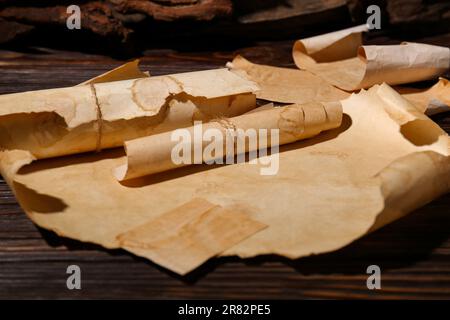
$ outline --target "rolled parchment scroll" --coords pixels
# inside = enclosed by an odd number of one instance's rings
[[[215,161],[231,154],[233,156],[241,151],[249,152],[266,147],[270,147],[274,140],[277,145],[281,145],[312,137],[323,131],[339,127],[342,120],[342,108],[340,102],[317,103],[298,104],[251,113],[228,119],[222,119],[184,129],[186,134],[189,138],[187,149],[192,150],[191,155],[200,154],[200,161],[211,164]],[[198,162],[194,159],[188,162],[176,163],[173,157],[174,152],[180,144],[173,131],[124,142],[127,155],[127,163],[115,169],[113,174],[121,181],[173,169]],[[217,148],[207,153],[205,148],[214,140],[215,145],[220,145],[221,152],[217,155]],[[253,133],[255,143],[250,143],[250,137]],[[272,139],[272,134],[277,134],[276,140]],[[210,132],[209,139],[204,137]],[[262,133],[259,129],[265,129]],[[271,129],[277,129],[274,133]],[[230,148],[229,140],[232,144]]]
[[[0,95],[0,150],[25,150],[30,152],[34,158],[40,159],[122,146],[124,141],[177,128],[190,126],[196,120],[206,121],[220,116],[231,117],[247,112],[256,106],[256,98],[253,92],[259,89],[256,84],[226,69],[212,70],[100,83],[88,83],[73,87]]]
[[[368,30],[366,25],[359,26],[313,37],[299,40],[295,44],[293,48],[293,56],[295,63],[300,69],[307,70],[325,80],[338,88],[349,91],[370,87],[384,82],[392,85],[408,83],[436,78],[450,69],[450,48],[419,43],[404,43],[396,45],[362,45],[362,33]]]

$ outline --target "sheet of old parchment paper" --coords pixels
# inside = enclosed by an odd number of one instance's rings
[[[436,78],[450,69],[450,48],[418,43],[404,43],[397,45],[362,45],[362,32],[367,31],[366,25],[356,27],[300,40],[295,43],[293,50],[293,57],[296,64],[300,69],[308,70],[333,85],[344,90],[351,91],[362,88],[368,88],[375,84],[387,83],[392,85],[408,83]]]
[[[221,245],[202,250],[210,240],[204,237],[196,238],[189,231],[186,237],[176,237],[169,235],[163,239],[142,238],[142,242],[136,241],[136,234],[146,234],[146,230],[154,230],[158,218],[170,216],[185,205],[191,205],[191,212],[198,212],[190,221],[181,224],[190,230],[203,220],[196,218],[209,210],[192,199],[202,199],[226,211],[246,216],[235,219],[250,219],[254,223],[245,232],[254,233],[219,254],[250,257],[262,254],[278,254],[293,258],[337,250],[375,229],[403,216],[448,191],[450,179],[449,138],[444,131],[408,101],[387,85],[383,84],[350,96],[342,102],[344,117],[341,127],[324,133],[316,137],[281,147],[279,153],[268,157],[279,156],[279,173],[272,176],[260,175],[260,164],[245,163],[219,166],[200,165],[186,167],[121,183],[110,172],[126,161],[123,149],[105,150],[96,154],[88,154],[39,160],[21,168],[21,151],[11,151],[0,158],[3,177],[7,178],[24,210],[35,223],[62,236],[99,244],[107,248],[124,248],[183,274],[198,264],[191,261],[185,264],[173,257],[181,266],[168,263],[166,253],[182,247],[184,253],[200,257],[200,262],[227,246]],[[219,232],[217,224],[207,224],[209,237]],[[154,253],[162,243],[165,249]],[[217,221],[207,213],[205,218]]]

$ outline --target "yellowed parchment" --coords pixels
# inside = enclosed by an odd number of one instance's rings
[[[404,43],[397,45],[362,45],[362,32],[366,31],[365,25],[300,40],[295,43],[293,50],[293,58],[298,68],[310,71],[335,86],[344,90],[351,91],[363,88],[368,88],[375,84],[387,83],[392,85],[408,83],[436,78],[450,69],[450,48],[417,43]]]
[[[168,262],[155,257],[154,249],[146,248],[153,243],[152,235],[142,238],[145,243],[135,243],[158,217],[164,217],[177,208],[200,198],[235,215],[237,219],[250,219],[268,226],[223,251],[219,255],[237,255],[241,257],[250,257],[262,254],[278,254],[291,258],[295,258],[337,250],[379,227],[403,216],[448,191],[450,187],[449,137],[444,131],[408,101],[387,85],[383,84],[350,96],[342,102],[344,115],[341,127],[323,133],[316,137],[282,146],[279,153],[279,173],[272,176],[260,176],[259,165],[246,163],[218,166],[199,165],[181,168],[121,183],[110,172],[127,160],[122,149],[104,150],[98,153],[39,160],[22,167],[21,151],[5,153],[0,159],[0,167],[28,216],[37,224],[62,236],[99,244],[108,248],[124,248],[183,274],[198,264],[190,260],[185,265],[182,258]],[[200,249],[194,240],[188,247],[182,237],[176,236],[170,240],[169,248],[183,248],[183,254],[196,256]],[[197,215],[206,210],[203,205],[191,207],[192,221],[189,230],[197,230]],[[201,261],[225,247],[215,250],[206,250],[207,255],[199,254]],[[180,270],[172,263],[179,263],[184,266]],[[220,234],[212,232],[212,236],[220,240]]]
[[[190,138],[189,145],[189,150],[198,149],[204,163],[212,163],[219,159],[221,160],[225,157],[247,152],[255,151],[261,148],[271,147],[272,137],[272,130],[276,129],[276,144],[281,145],[312,137],[324,131],[340,127],[342,119],[342,108],[339,102],[317,103],[297,104],[279,108],[273,108],[239,116],[227,119],[221,119],[205,124],[200,124],[187,129]],[[195,158],[189,155],[190,163],[175,164],[171,155],[181,141],[172,138],[172,132],[167,132],[124,142],[127,155],[127,163],[115,169],[114,174],[118,180],[122,181],[160,172],[175,169],[186,165],[195,163]],[[217,134],[212,148],[210,147],[211,141],[203,139],[203,132],[212,132],[213,129]],[[254,144],[250,143],[251,133],[255,134]],[[262,137],[256,130],[266,129]],[[241,138],[233,139],[240,129]],[[252,129],[256,131],[247,132]]]

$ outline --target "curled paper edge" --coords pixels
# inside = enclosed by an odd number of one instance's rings
[[[150,77],[150,72],[146,71],[144,72],[140,70],[139,66],[140,60],[136,58],[135,60],[128,62],[117,67],[111,70],[99,75],[84,82],[79,84],[78,86],[90,84],[127,80],[141,78]]]

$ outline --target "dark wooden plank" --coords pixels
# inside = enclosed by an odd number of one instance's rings
[[[274,256],[269,256],[243,260],[235,258],[213,259],[189,276],[181,278],[147,261],[120,250],[107,250],[97,246],[57,237],[54,233],[37,228],[25,215],[18,205],[8,186],[0,179],[0,298],[135,298],[139,299],[158,298],[357,298],[389,299],[420,298],[450,299],[450,195],[443,196],[408,216],[336,252],[292,261]],[[49,50],[34,50],[28,53],[0,52],[0,93],[73,85],[121,63],[107,57]],[[285,66],[293,66],[290,54],[291,42],[263,44],[230,52],[179,53],[172,50],[154,50],[146,52],[143,58],[143,67],[151,70],[153,75],[221,67],[238,52],[256,62]],[[79,265],[82,270],[82,290],[69,291],[66,287],[66,267],[71,264]],[[380,265],[382,272],[382,290],[371,291],[366,288],[366,268],[373,264]],[[434,118],[440,125],[450,132],[450,115],[439,115]],[[440,36],[429,41],[439,41]]]

